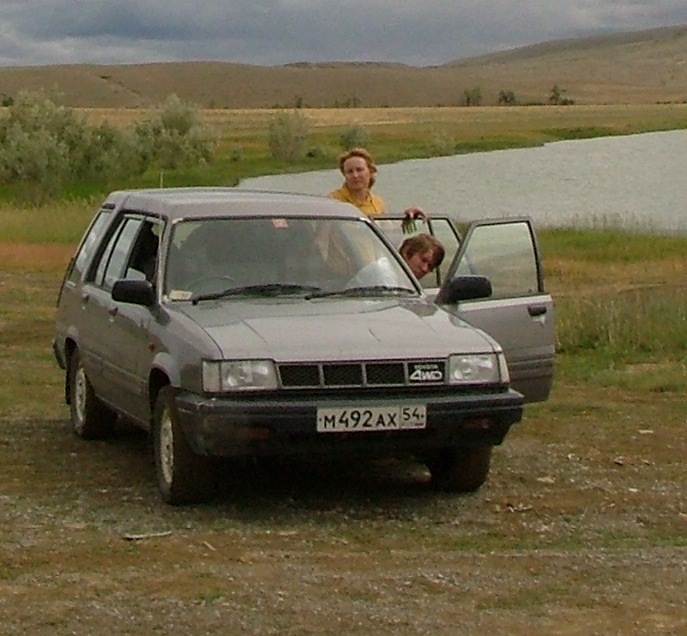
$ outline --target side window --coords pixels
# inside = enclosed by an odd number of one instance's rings
[[[458,250],[460,243],[456,232],[447,219],[440,219],[434,220],[430,218],[429,223],[431,227],[432,234],[442,243],[445,251],[445,255],[438,271],[438,284],[441,285],[446,279],[450,267]]]
[[[94,284],[100,285],[107,289],[111,289],[115,281],[124,277],[125,267],[130,255],[134,241],[143,222],[141,218],[130,218],[124,218],[121,225],[113,234],[105,250],[102,255],[95,274]]]
[[[68,278],[73,281],[80,280],[101,241],[112,215],[112,210],[108,209],[101,209],[89,228],[81,244]]]
[[[129,262],[125,272],[125,278],[132,279],[147,280],[152,283],[155,283],[158,265],[158,256],[159,238],[162,227],[160,223],[152,220],[145,220],[142,225],[140,232],[133,248]]]
[[[466,238],[465,250],[458,265],[456,275],[484,275],[490,279],[493,291],[492,298],[509,298],[537,294],[540,290],[540,280],[534,240],[529,223],[517,221],[498,224],[477,225]]]

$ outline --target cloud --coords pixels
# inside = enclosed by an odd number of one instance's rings
[[[552,40],[613,32],[641,30],[660,26],[687,24],[687,4],[682,0],[586,0],[568,3],[561,0],[451,0],[366,0],[266,0],[211,2],[207,1],[151,0],[144,2],[127,0],[13,0],[0,2],[0,63],[7,65],[70,63],[132,63],[156,61],[219,60],[269,65],[300,61],[390,61],[422,66]]]

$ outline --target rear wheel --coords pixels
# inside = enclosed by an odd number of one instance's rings
[[[482,446],[470,448],[457,448],[447,449],[427,462],[431,475],[431,484],[438,490],[449,492],[473,492],[479,489],[485,482],[489,472],[492,450],[493,446]]]
[[[188,442],[179,423],[175,400],[174,390],[170,385],[161,389],[157,398],[153,421],[153,443],[155,463],[158,485],[163,501],[173,505],[204,502],[214,495],[216,486],[213,461],[209,458],[200,456],[193,451]]]
[[[111,434],[117,418],[117,414],[101,402],[96,396],[80,359],[79,350],[75,349],[71,356],[69,367],[69,384],[70,412],[72,427],[75,434],[84,439],[103,439]]]

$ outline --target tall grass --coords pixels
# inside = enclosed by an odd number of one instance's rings
[[[582,351],[600,351],[607,357],[620,359],[639,358],[650,356],[684,358],[687,353],[687,283],[683,285],[667,285],[616,292],[612,290],[584,297],[562,297],[557,304],[558,351],[566,353],[574,353]]]
[[[601,230],[567,229],[542,230],[539,236],[547,285],[555,300],[559,352],[574,354],[595,354],[609,363],[655,357],[675,359],[685,358],[687,346],[687,237],[644,234],[630,229],[606,228]]]

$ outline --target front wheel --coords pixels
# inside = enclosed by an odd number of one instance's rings
[[[69,366],[69,397],[71,422],[74,433],[84,439],[103,439],[111,434],[117,418],[117,414],[100,401],[96,395],[83,367],[78,350],[76,348],[71,355]]]
[[[200,456],[193,451],[188,442],[179,423],[173,386],[166,386],[161,389],[157,398],[153,421],[153,448],[158,486],[163,500],[167,503],[174,505],[204,502],[213,497],[215,489],[215,477],[211,458]]]
[[[481,447],[447,449],[426,462],[431,474],[431,483],[436,489],[448,492],[473,492],[479,489],[485,482],[489,471],[493,446],[480,446]]]

